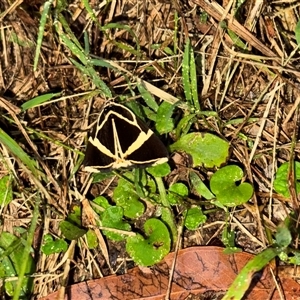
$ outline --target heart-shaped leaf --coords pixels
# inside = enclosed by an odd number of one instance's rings
[[[44,240],[41,250],[44,254],[49,255],[55,253],[65,252],[67,250],[68,246],[68,245],[65,240],[61,239],[59,239],[53,240],[53,237],[49,234],[48,234],[44,236]]]
[[[160,261],[169,253],[171,241],[169,231],[164,223],[157,219],[150,219],[145,223],[144,228],[146,238],[139,234],[135,236],[127,238],[126,250],[132,258],[138,265],[145,266],[150,266]]]
[[[253,192],[253,188],[251,184],[247,183],[242,183],[239,185],[236,184],[236,182],[241,180],[243,176],[243,172],[242,169],[235,165],[230,165],[225,167],[224,167],[219,170],[211,177],[210,184],[211,191],[216,195],[217,200],[221,206],[233,207],[234,206],[240,205],[248,201],[252,196]]]

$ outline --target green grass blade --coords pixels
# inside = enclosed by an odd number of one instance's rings
[[[86,56],[89,55],[90,49],[88,34],[85,30],[84,35],[84,52]]]
[[[33,161],[13,139],[0,128],[0,143],[1,143],[6,146],[9,151],[10,152],[16,157],[20,159],[23,164],[27,166],[32,173],[36,176],[40,173],[39,172],[34,161]]]
[[[84,0],[82,1],[84,5],[84,6],[90,17],[93,21],[94,22],[98,25],[101,30],[101,26],[93,10],[90,5],[88,0]],[[107,0],[106,2],[108,2]]]
[[[104,59],[99,58],[97,59],[90,59],[90,63],[95,66],[99,66],[108,68],[112,69],[117,70],[116,68],[112,66],[109,62],[104,60]]]
[[[50,100],[53,98],[61,95],[61,93],[48,93],[50,94],[41,95],[27,101],[21,105],[22,110],[25,111],[31,108],[33,108],[39,106],[43,104],[46,104],[48,100]]]
[[[185,97],[187,102],[190,104],[192,103],[192,95],[190,81],[190,41],[188,38],[186,42],[183,58],[182,69],[182,74],[184,91]]]
[[[245,266],[240,272],[230,287],[226,294],[221,300],[228,300],[233,299],[237,300],[242,299],[244,295],[248,289],[250,285],[252,280],[252,276],[263,268],[273,259],[283,251],[279,248],[268,248],[263,251],[257,255],[251,260]]]
[[[50,1],[46,1],[44,5],[39,27],[37,43],[35,55],[34,60],[34,72],[36,71],[39,58],[40,54],[41,47],[44,34],[45,27],[48,15],[49,10],[53,0],[48,0]]]
[[[74,55],[78,57],[81,62],[85,65],[87,65],[88,61],[87,57],[86,56],[82,47],[77,45],[77,43],[78,42],[77,39],[74,39],[77,41],[75,44],[62,30],[58,24],[58,22],[55,22],[54,27],[55,25],[56,30],[59,35],[59,36],[62,41],[66,46]]]
[[[193,105],[196,111],[200,111],[200,106],[198,96],[197,79],[196,64],[194,54],[192,47],[190,47],[190,76],[191,90]]]
[[[105,83],[98,75],[96,71],[91,66],[89,67],[82,66],[81,64],[74,60],[75,59],[70,58],[70,61],[84,74],[89,78],[91,78],[96,87],[100,89],[100,90],[106,97],[110,98],[112,97],[112,93],[108,86]]]
[[[96,87],[100,89],[106,97],[111,98],[112,98],[112,93],[108,86],[105,83],[98,75],[98,73],[92,68],[94,67],[88,67],[87,70],[89,73],[90,77],[91,77],[93,82],[96,86]]]
[[[71,29],[68,23],[65,18],[62,14],[59,14],[58,17],[58,19],[65,33],[76,46],[83,52],[84,52],[82,47],[80,43],[75,35]]]
[[[29,229],[27,238],[23,254],[23,262],[21,266],[20,271],[18,275],[18,280],[15,292],[14,291],[13,300],[21,299],[20,298],[20,297],[23,281],[24,280],[28,262],[28,258],[31,252],[31,248],[33,243],[33,240],[35,235],[35,231],[37,227],[39,214],[40,205],[41,201],[39,195],[36,198],[35,204],[32,217],[31,223]]]
[[[112,42],[119,47],[136,55],[139,57],[141,55],[140,50],[139,40],[134,32],[131,28],[130,26],[117,23],[109,23],[102,27],[103,31],[107,30],[108,29],[118,29],[125,30],[130,34],[131,34],[136,44],[136,50],[122,43],[118,42],[114,40]]]

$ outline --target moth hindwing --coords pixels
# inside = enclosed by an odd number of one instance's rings
[[[157,165],[168,161],[168,153],[166,148],[159,138],[128,108],[120,104],[111,102],[103,106],[96,123],[89,138],[84,161],[85,170],[91,172],[96,172],[121,168],[145,167]]]

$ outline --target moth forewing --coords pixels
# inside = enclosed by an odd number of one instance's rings
[[[160,164],[168,161],[168,153],[165,147],[158,137],[139,119],[127,108],[122,105],[115,103],[108,103],[101,111],[97,122],[88,143],[84,162],[86,171],[93,172],[98,172],[102,170],[107,170],[120,168],[137,167],[141,167]]]
[[[125,158],[126,157],[137,150],[150,138],[152,134],[155,134],[149,130],[147,133],[141,131],[135,142],[131,144],[131,145],[124,154]]]

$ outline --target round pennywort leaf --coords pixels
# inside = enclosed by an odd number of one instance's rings
[[[169,232],[165,224],[161,221],[157,219],[150,219],[144,224],[144,229],[146,238],[139,234],[135,236],[127,238],[126,250],[132,258],[138,265],[145,266],[151,266],[160,261],[169,253],[170,249],[171,241]]]
[[[243,172],[242,169],[235,165],[230,165],[225,167],[224,167],[219,170],[211,177],[210,184],[211,191],[216,195],[217,200],[222,206],[231,207],[235,206],[240,205],[247,202],[252,196],[253,192],[253,188],[251,184],[247,183],[242,183],[239,185],[236,184],[236,182],[241,180],[243,176]]]
[[[171,151],[183,151],[191,155],[193,160],[193,166],[195,167],[203,165],[208,168],[212,168],[216,166],[219,166],[225,162],[229,154],[229,143],[218,137],[209,133],[203,134],[196,132],[182,136],[177,142],[170,146]]]

